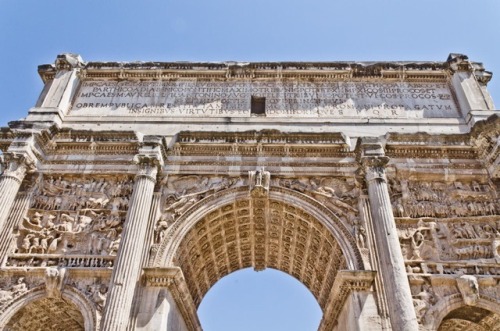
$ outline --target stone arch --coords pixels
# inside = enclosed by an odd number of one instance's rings
[[[474,306],[466,306],[460,294],[454,294],[441,300],[428,311],[425,319],[429,321],[428,329],[443,331],[448,329],[443,325],[446,321],[446,318],[455,311],[462,309],[478,309],[486,311],[490,313],[491,317],[495,318],[496,322],[500,322],[500,305],[481,296]],[[467,316],[467,313],[462,313],[461,316]],[[461,330],[455,328],[452,330]]]
[[[64,321],[60,330],[77,330],[92,331],[97,330],[96,309],[92,302],[85,297],[80,291],[67,285],[62,293],[61,298],[49,298],[46,294],[45,286],[38,286],[17,298],[9,304],[0,317],[0,329],[13,330],[19,330],[16,328],[8,329],[13,326],[13,322],[17,319],[21,318],[27,310],[36,306],[36,309],[41,312],[47,307],[51,308],[62,309],[64,306],[66,316],[71,315],[75,318],[74,323],[68,324]],[[22,330],[30,331],[30,329],[23,328]],[[35,330],[42,330],[45,328],[42,327]],[[82,325],[78,328],[71,326]],[[51,310],[51,313],[55,312]]]
[[[317,201],[301,193],[281,187],[271,187],[265,197],[251,197],[248,185],[219,192],[202,200],[186,211],[166,233],[164,239],[152,256],[152,266],[179,266],[182,270],[195,305],[199,304],[204,295],[217,280],[234,271],[248,267],[258,269],[268,267],[283,271],[293,276],[303,283],[315,297],[323,311],[330,301],[332,285],[339,270],[363,270],[363,262],[354,238],[338,216]],[[258,224],[256,214],[256,203],[263,204],[267,214],[261,219],[268,219],[262,224]]]

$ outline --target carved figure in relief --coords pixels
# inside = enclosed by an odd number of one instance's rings
[[[393,202],[392,205],[393,208],[393,212],[396,217],[406,217],[406,214],[403,205],[401,201],[401,198],[399,198]]]
[[[413,296],[413,302],[415,310],[419,323],[423,323],[423,320],[425,315],[431,306],[435,304],[437,300],[436,299],[433,289],[430,285],[424,284],[421,291],[417,294]]]
[[[46,288],[47,296],[51,298],[56,298],[61,297],[61,293],[64,283],[64,278],[66,269],[46,268],[45,273],[45,284]]]
[[[17,281],[17,284],[13,285],[11,289],[12,295],[15,297],[24,293],[28,291],[28,288],[25,282],[25,281],[24,277],[20,277]]]
[[[162,216],[165,220],[173,221],[179,216],[186,212],[189,208],[208,195],[215,193],[228,188],[234,185],[238,182],[238,180],[225,177],[211,177],[189,176],[183,176],[183,177],[167,180],[165,182],[161,182],[165,185],[163,189]]]
[[[118,252],[119,246],[121,239],[121,233],[115,238],[117,239],[112,240],[108,248],[108,254],[112,256],[116,256],[117,252]]]
[[[360,248],[366,248],[366,231],[364,227],[362,225],[356,224],[354,227],[355,236],[357,243]]]
[[[23,239],[22,241],[21,250],[22,253],[28,253],[30,249],[31,245],[31,240],[34,236],[34,234],[27,234]]]
[[[270,173],[269,171],[265,171],[263,167],[254,171],[249,171],[249,182],[250,190],[251,190],[255,187],[262,187],[266,190],[269,190],[270,184]]]
[[[412,218],[423,217],[458,217],[488,215],[496,215],[498,202],[494,191],[487,185],[472,181],[471,183],[452,182],[454,183],[436,182],[431,183],[423,182],[409,182],[406,188],[402,187],[402,198],[403,206],[407,214]],[[398,212],[395,207],[395,213],[397,216]]]
[[[16,284],[12,285],[8,290],[0,290],[0,306],[12,300],[28,291],[28,288],[24,277],[21,277],[17,279]]]
[[[412,259],[418,260],[422,258],[420,252],[421,249],[424,243],[425,238],[424,237],[420,230],[417,230],[411,238],[411,243],[412,255],[411,259],[414,260]]]
[[[279,185],[285,187],[302,193],[306,191],[308,189],[308,185],[307,185],[303,183],[297,179],[291,179],[283,178],[279,180]]]
[[[164,238],[166,230],[167,230],[170,225],[171,224],[172,224],[174,219],[172,214],[166,213],[161,216],[156,225],[154,232],[154,243],[158,244],[162,242]]]
[[[53,254],[58,252],[67,253],[73,251],[82,254],[102,254],[106,252],[110,244],[122,230],[121,225],[123,221],[119,214],[112,215],[106,211],[100,211],[86,210],[87,215],[80,214],[60,213],[58,221],[55,216],[44,217],[45,223],[42,222],[43,227],[35,227],[25,219],[19,228],[21,233],[18,251],[19,253],[38,254],[44,254],[48,253]],[[62,242],[62,246],[58,244]]]
[[[466,305],[475,306],[479,298],[479,284],[476,277],[469,275],[464,275],[457,278],[457,285],[459,290]]]
[[[401,244],[402,250],[406,259],[413,260],[417,260],[428,259],[435,260],[438,258],[438,254],[436,246],[437,230],[436,232],[437,225],[433,222],[424,222],[420,220],[415,227],[402,230],[399,230],[399,237]]]

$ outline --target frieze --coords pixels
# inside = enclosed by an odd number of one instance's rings
[[[391,198],[393,202],[393,209],[395,217],[407,217],[411,218],[428,217],[446,218],[455,217],[480,216],[497,215],[500,211],[500,202],[498,199],[496,190],[492,183],[472,181],[470,182],[462,182],[458,181],[452,182],[419,182],[403,180],[399,182],[395,181],[391,181]]]

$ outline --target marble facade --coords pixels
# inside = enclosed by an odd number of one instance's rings
[[[145,63],[85,62],[76,54],[60,54],[54,63],[38,67],[45,86],[36,104],[22,120],[12,122],[1,130],[2,172],[0,179],[0,329],[9,330],[138,330],[202,330],[196,309],[209,289],[222,277],[241,268],[272,268],[286,272],[304,284],[315,297],[324,314],[318,330],[495,330],[500,320],[500,119],[486,88],[492,74],[462,54],[451,54],[446,62],[214,63]]]

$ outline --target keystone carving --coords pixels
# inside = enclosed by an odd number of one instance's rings
[[[64,284],[64,280],[66,269],[62,268],[63,269],[53,268],[46,268],[45,273],[45,284],[47,296],[51,298],[60,298],[63,288]]]
[[[466,305],[475,306],[479,298],[479,286],[477,278],[473,276],[469,275],[464,275],[457,278],[457,285],[459,290]]]
[[[256,188],[261,188],[267,191],[269,191],[271,176],[269,171],[265,171],[264,167],[261,168],[254,171],[249,171],[249,183],[250,191],[254,190]]]

